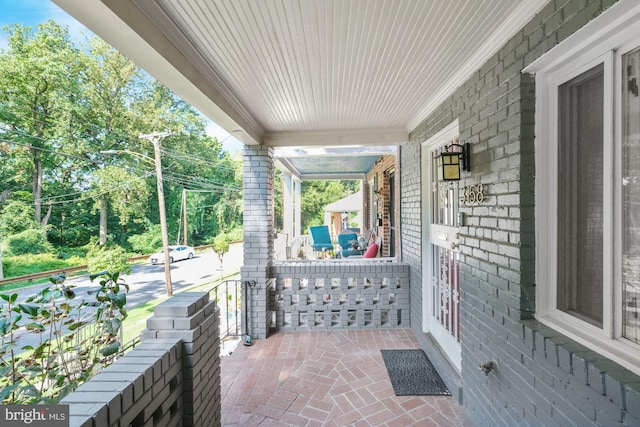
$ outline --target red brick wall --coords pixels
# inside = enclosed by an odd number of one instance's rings
[[[376,220],[374,230],[382,239],[382,249],[381,256],[391,256],[391,244],[395,249],[395,255],[399,257],[399,247],[397,237],[395,242],[391,242],[391,230],[390,213],[391,209],[395,209],[396,215],[395,225],[396,231],[396,237],[399,236],[399,221],[398,196],[399,192],[398,183],[399,174],[396,172],[396,186],[395,190],[396,200],[395,206],[390,206],[390,199],[391,191],[389,178],[391,173],[398,171],[396,155],[385,155],[377,162],[369,172],[366,177],[365,183],[368,183],[377,177],[377,184],[378,200],[376,205],[376,198],[370,201],[368,185],[365,189],[364,198],[365,198],[366,210],[364,217],[364,224],[370,224],[370,210],[369,206],[373,203],[376,207],[375,211],[377,216],[381,221]]]

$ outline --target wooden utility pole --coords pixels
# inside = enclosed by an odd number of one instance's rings
[[[164,265],[167,296],[173,296],[170,266],[169,245],[164,197],[160,145],[162,139],[170,135],[170,132],[164,131],[166,132],[154,132],[150,134],[140,134],[139,138],[148,140],[153,143],[155,156],[155,165],[157,181],[157,187],[159,208],[161,227],[162,238],[164,254]]]
[[[184,187],[183,190],[182,195],[183,217],[183,245],[187,246],[188,244],[187,222],[187,201],[186,197],[187,191]]]

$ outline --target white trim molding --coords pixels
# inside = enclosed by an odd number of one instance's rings
[[[621,0],[616,4],[524,69],[524,73],[535,73],[536,79],[535,159],[536,167],[535,213],[536,227],[536,318],[541,322],[634,372],[640,374],[640,346],[624,338],[621,333],[622,289],[620,253],[620,229],[615,227],[620,217],[620,173],[615,166],[621,162],[620,150],[615,148],[620,144],[620,108],[614,103],[621,86],[614,83],[620,76],[619,56],[633,47],[640,46],[640,2],[633,0]],[[603,316],[602,327],[592,325],[557,308],[557,270],[561,268],[557,246],[558,224],[558,116],[558,91],[560,86],[599,64],[603,65],[604,73],[603,126],[603,160],[605,167],[603,174]]]

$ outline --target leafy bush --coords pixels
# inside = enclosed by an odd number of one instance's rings
[[[96,246],[87,254],[88,261],[87,263],[89,272],[96,273],[103,271],[129,273],[131,272],[131,266],[129,262],[128,255],[121,246],[113,245],[102,245],[100,246]]]
[[[141,234],[130,236],[127,240],[132,247],[133,251],[143,254],[150,254],[155,252],[157,248],[162,247],[162,237],[160,225],[149,225],[147,231]]]
[[[67,260],[77,258],[85,258],[88,252],[88,248],[82,247],[77,248],[75,247],[58,247],[58,257],[63,260]]]
[[[226,233],[228,243],[229,242],[235,242],[242,241],[243,239],[243,228],[241,227],[237,227],[233,229]]]
[[[29,254],[33,254],[54,253],[54,246],[47,240],[45,228],[33,229],[28,229],[8,237],[5,244],[6,250],[6,255],[11,256],[11,255],[15,256]]]
[[[18,301],[18,294],[0,294],[0,367],[0,404],[55,403],[89,379],[95,372],[113,361],[121,347],[122,320],[128,316],[125,307],[128,287],[117,274],[102,274],[90,277],[92,282],[99,277],[99,287],[93,292],[96,302],[75,301],[76,296],[72,286],[66,286],[64,274],[50,278],[51,286],[22,301]],[[19,338],[14,332],[21,327],[40,336],[39,344],[35,347],[30,345],[24,346],[20,352]],[[90,305],[93,321],[87,322],[85,311]]]
[[[39,227],[39,225],[34,219],[34,209],[32,204],[23,200],[14,200],[7,202],[0,212],[0,235],[4,235],[7,236],[19,233],[26,230]]]

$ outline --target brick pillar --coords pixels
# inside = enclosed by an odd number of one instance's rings
[[[147,320],[147,327],[140,336],[143,342],[166,338],[178,338],[182,340],[183,350],[183,426],[221,426],[220,356],[219,319],[219,310],[206,292],[182,292],[156,306],[154,312],[154,316]]]
[[[243,218],[244,240],[244,262],[241,272],[242,281],[256,285],[249,289],[249,331],[252,338],[266,338],[272,322],[272,313],[270,308],[269,299],[271,284],[269,277],[269,270],[274,258],[274,205],[273,201],[274,191],[274,157],[273,148],[262,146],[247,146],[244,151],[243,174],[244,214]],[[243,295],[243,311],[248,297]],[[246,332],[245,319],[243,315],[243,327]]]

